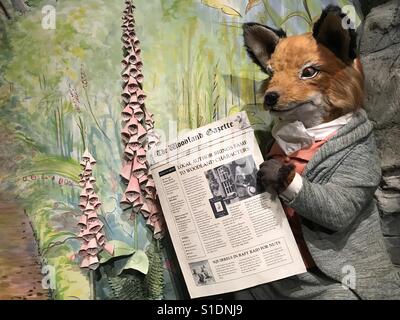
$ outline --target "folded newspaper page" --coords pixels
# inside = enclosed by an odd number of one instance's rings
[[[236,291],[306,272],[302,258],[278,197],[267,192],[260,192],[256,182],[256,173],[263,159],[252,128],[244,111],[237,114],[192,131],[153,150],[149,157],[152,173],[168,228],[190,296],[194,298]]]

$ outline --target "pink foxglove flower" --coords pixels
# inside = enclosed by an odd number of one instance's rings
[[[127,186],[121,201],[121,206],[124,210],[131,209],[131,217],[134,218],[137,212],[141,212],[147,220],[147,224],[152,230],[155,238],[161,238],[164,233],[164,220],[158,201],[146,156],[147,151],[158,143],[159,140],[154,131],[154,124],[153,115],[146,109],[145,104],[146,95],[142,88],[144,78],[142,73],[143,63],[141,57],[140,42],[135,32],[134,7],[130,0],[125,1],[126,7],[123,13],[122,36],[124,55],[122,62],[123,69],[121,74],[122,76],[123,88],[121,96],[124,105],[122,112],[123,128],[121,132],[122,142],[124,143],[123,166],[120,174],[123,181]]]
[[[98,217],[97,211],[101,205],[101,203],[94,189],[95,178],[92,176],[93,166],[95,165],[96,161],[90,153],[86,150],[83,155],[80,164],[83,170],[80,176],[80,186],[83,188],[79,199],[79,207],[82,212],[82,215],[79,220],[78,225],[80,229],[78,236],[81,240],[81,246],[77,255],[81,257],[80,267],[94,270],[98,268],[99,264],[99,260],[98,255],[102,250],[106,250],[109,254],[113,255],[113,246],[107,243],[103,231],[103,224]]]

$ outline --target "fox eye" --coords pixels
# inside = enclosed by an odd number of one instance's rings
[[[315,77],[319,72],[320,71],[310,65],[302,70],[301,77],[303,79],[310,79]]]

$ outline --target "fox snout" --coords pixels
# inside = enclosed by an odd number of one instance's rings
[[[361,65],[356,55],[356,34],[354,29],[343,29],[342,21],[346,16],[338,6],[328,6],[322,13],[320,19],[313,25],[313,32],[287,37],[285,33],[257,23],[247,23],[243,25],[244,43],[249,56],[268,76],[259,91],[264,95],[263,107],[281,120],[292,121],[301,121],[307,127],[330,121],[363,106],[364,94],[364,79]]]
[[[279,99],[279,93],[275,91],[268,91],[265,93],[264,100],[264,108],[267,110],[273,109],[274,105],[275,107]]]

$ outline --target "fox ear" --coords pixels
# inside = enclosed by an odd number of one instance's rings
[[[260,66],[263,71],[267,73],[267,69],[268,61],[274,51],[277,44],[281,38],[287,36],[283,30],[276,30],[258,23],[244,23],[243,26],[243,30],[244,44],[247,50],[249,56],[253,61],[255,63]]]
[[[330,5],[324,9],[318,21],[313,25],[313,36],[317,42],[322,44],[334,53],[338,57],[346,63],[351,63],[356,57],[356,34],[354,25],[349,26],[349,21],[351,22],[350,18],[342,12],[341,7]]]

